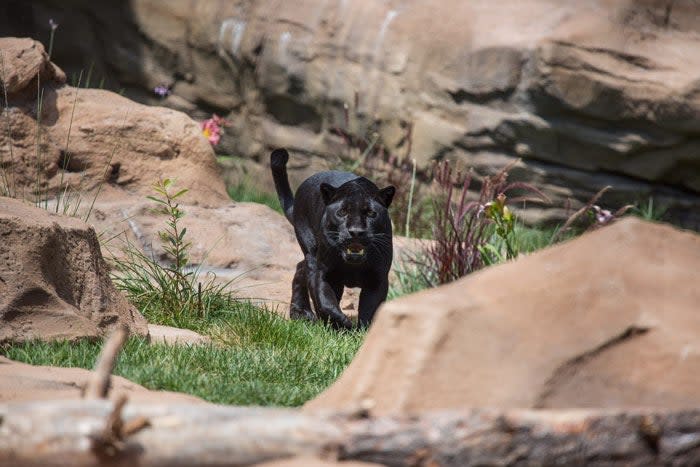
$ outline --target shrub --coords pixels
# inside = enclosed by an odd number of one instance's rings
[[[447,160],[435,166],[434,179],[438,189],[438,194],[433,200],[433,241],[419,254],[414,256],[411,260],[424,283],[429,286],[435,286],[453,281],[498,260],[516,258],[519,253],[518,245],[514,238],[516,221],[515,215],[505,204],[530,200],[547,201],[546,196],[535,187],[525,183],[507,181],[509,171],[517,161],[507,166],[495,175],[484,178],[477,199],[469,200],[468,195],[474,177],[470,172],[463,177],[459,172],[454,173]],[[505,254],[491,242],[494,235],[503,240]],[[515,191],[534,193],[536,197],[519,195],[511,197],[506,195]]]

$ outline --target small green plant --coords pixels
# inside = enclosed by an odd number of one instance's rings
[[[217,283],[215,274],[207,273],[206,277],[202,277],[200,266],[194,267],[189,266],[189,251],[192,245],[187,238],[187,229],[181,226],[181,220],[186,213],[180,208],[178,201],[188,190],[173,191],[174,182],[171,178],[156,182],[153,187],[156,195],[147,197],[158,205],[157,212],[167,216],[166,227],[157,233],[167,259],[167,264],[161,264],[153,254],[149,257],[127,239],[123,252],[123,257],[114,259],[115,269],[113,280],[117,288],[125,292],[129,300],[142,311],[149,320],[157,323],[185,327],[192,327],[194,321],[205,319],[212,310],[218,310],[231,307],[234,301],[231,292],[225,289],[233,282]]]
[[[2,72],[2,76],[0,76],[2,87],[4,100],[3,105],[3,113],[5,116],[5,126],[9,147],[9,161],[5,161],[4,158],[0,159],[0,181],[2,184],[0,187],[0,195],[5,196],[14,197],[16,191],[15,180],[13,172],[7,170],[7,167],[11,167],[15,164],[13,151],[11,121],[10,120],[8,96],[6,82],[6,68],[4,54],[0,51],[0,69]]]
[[[509,260],[518,257],[518,249],[515,240],[515,217],[511,210],[506,205],[506,195],[503,193],[499,193],[494,200],[488,203],[485,207],[485,213],[486,217],[493,221],[495,225],[495,234],[503,240],[506,248],[506,259]]]
[[[647,201],[639,204],[632,209],[632,213],[642,219],[650,221],[661,221],[664,217],[668,209],[664,206],[655,205],[653,197],[649,197]]]
[[[390,284],[387,300],[392,300],[401,296],[417,292],[426,288],[428,285],[415,266],[408,261],[393,270],[394,277]]]
[[[147,196],[147,198],[161,205],[160,212],[168,216],[166,223],[167,228],[158,232],[165,251],[174,261],[173,265],[166,269],[171,273],[171,278],[179,297],[183,298],[183,293],[187,288],[189,282],[186,277],[192,273],[185,273],[184,269],[188,262],[188,252],[191,247],[191,242],[185,240],[186,228],[180,228],[179,221],[185,215],[176,200],[189,191],[185,188],[174,193],[169,192],[173,185],[173,179],[165,179],[154,184],[153,189],[160,196]]]

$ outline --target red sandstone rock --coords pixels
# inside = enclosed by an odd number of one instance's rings
[[[649,407],[672,409],[695,407],[700,403],[700,350],[698,346],[700,289],[700,236],[668,226],[627,218],[613,225],[525,257],[481,271],[453,283],[392,301],[381,307],[363,346],[339,380],[326,391],[306,405],[309,409],[348,409],[368,405],[373,413],[414,412],[431,409],[459,409],[475,407],[521,408],[616,408]]]
[[[55,214],[14,199],[0,197],[0,341],[39,339],[75,339],[81,337],[95,338],[106,335],[117,324],[125,324],[133,334],[148,335],[145,318],[113,287],[94,229],[78,219]]]

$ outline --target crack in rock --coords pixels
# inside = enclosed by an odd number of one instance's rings
[[[562,383],[568,380],[572,377],[584,366],[589,362],[611,348],[624,343],[648,332],[651,327],[632,325],[627,328],[621,333],[609,339],[598,346],[592,349],[567,360],[563,364],[559,365],[546,382],[542,391],[535,399],[534,408],[538,409],[545,408],[548,399]]]

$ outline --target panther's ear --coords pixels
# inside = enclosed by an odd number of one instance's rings
[[[379,190],[378,195],[379,199],[386,208],[390,206],[396,191],[394,186],[389,186]]]
[[[320,186],[320,190],[324,204],[328,205],[331,201],[336,191],[336,188],[326,183],[321,183]]]

